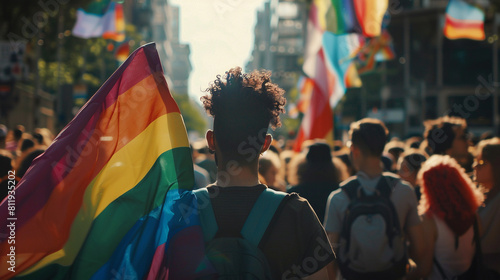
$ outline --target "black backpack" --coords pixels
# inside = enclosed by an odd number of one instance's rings
[[[344,278],[349,279],[397,279],[403,277],[406,273],[406,268],[408,260],[405,244],[397,213],[390,197],[395,186],[401,179],[389,173],[383,173],[376,187],[375,193],[371,195],[366,194],[356,177],[344,183],[340,187],[347,195],[350,201],[344,217],[342,229],[340,236],[340,245],[338,257],[339,267]]]

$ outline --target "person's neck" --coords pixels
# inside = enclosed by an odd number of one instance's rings
[[[361,171],[366,174],[369,178],[375,178],[381,175],[383,171],[383,169],[381,165],[381,159],[377,157],[366,157],[361,164],[359,171]]]
[[[258,168],[257,164],[246,166],[242,166],[235,164],[233,165],[223,164],[219,165],[217,175],[216,185],[221,187],[236,186],[255,186],[260,184],[258,177]]]

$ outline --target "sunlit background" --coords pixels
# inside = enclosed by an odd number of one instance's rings
[[[498,77],[498,0],[433,0],[359,1],[375,12],[361,15],[339,4],[346,1],[266,0],[251,1],[233,0],[126,0],[122,1],[96,0],[62,1],[48,0],[27,6],[17,1],[2,1],[0,11],[0,122],[11,128],[21,123],[29,131],[45,126],[55,134],[62,129],[131,52],[147,42],[156,42],[169,87],[181,109],[188,131],[192,137],[201,136],[212,123],[201,107],[200,96],[215,77],[232,67],[239,66],[245,70],[266,69],[273,71],[273,80],[286,90],[288,112],[283,118],[283,127],[274,132],[277,137],[295,139],[305,115],[316,106],[329,103],[331,112],[331,137],[345,140],[347,128],[352,121],[368,116],[384,120],[393,135],[403,138],[422,133],[424,120],[446,115],[466,117],[471,134],[480,135],[486,132],[498,133],[499,126],[497,81]],[[317,70],[316,55],[321,47],[327,68],[335,78],[326,82]],[[325,98],[315,105],[311,100],[314,85],[323,86]],[[461,31],[453,26],[461,20],[474,24]],[[348,27],[354,20],[359,23],[358,29]]]

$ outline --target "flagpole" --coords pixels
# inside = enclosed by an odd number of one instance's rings
[[[58,21],[57,42],[57,61],[56,94],[56,98],[55,98],[57,106],[56,108],[57,114],[55,115],[59,116],[63,110],[61,86],[61,71],[62,51],[64,34],[63,33],[63,28],[64,14],[62,10],[59,13]],[[59,123],[59,117],[57,123],[57,130],[61,129],[64,125],[64,124]]]
[[[442,87],[443,83],[443,38],[444,18],[444,14],[440,14],[438,17],[437,41],[437,72],[437,85],[438,87]]]
[[[408,89],[410,85],[410,28],[409,17],[407,16],[405,17],[404,18],[404,55],[405,59],[404,70],[404,85],[406,89]]]
[[[494,40],[493,47],[493,78],[494,82],[493,103],[493,117],[494,129],[495,135],[499,135],[500,118],[499,113],[499,108],[498,104],[499,100],[498,94],[499,95],[497,84],[498,86],[498,37]],[[498,24],[500,20],[499,15],[495,13],[494,20],[494,33],[496,36],[498,29]]]

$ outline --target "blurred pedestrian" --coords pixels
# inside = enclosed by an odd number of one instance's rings
[[[286,191],[286,186],[284,185],[284,181],[281,177],[282,168],[282,164],[279,156],[274,152],[268,149],[259,159],[259,177],[262,183],[267,185],[269,188],[280,191]]]
[[[484,189],[486,198],[483,204],[478,211],[482,227],[481,245],[484,263],[488,268],[496,271],[500,280],[500,138],[497,137],[479,142],[477,155],[473,165],[474,169],[474,175],[476,182]]]
[[[290,172],[295,172],[297,176],[297,185],[292,187],[287,191],[290,193],[295,192],[307,199],[316,213],[320,221],[324,220],[325,211],[327,199],[331,192],[337,189],[340,182],[339,173],[332,160],[331,150],[329,145],[325,143],[319,142],[308,146],[306,155],[299,156],[301,160],[296,163],[294,169]]]
[[[423,165],[417,179],[421,182],[422,196],[419,206],[419,210],[422,215],[427,249],[422,265],[418,268],[424,276],[431,280],[438,279],[453,279],[466,273],[471,266],[475,251],[473,226],[476,220],[476,212],[483,199],[482,193],[474,187],[473,183],[456,160],[446,155],[432,155]]]
[[[337,255],[336,263],[339,267],[342,275],[345,279],[400,279],[405,276],[407,272],[408,256],[405,250],[408,241],[410,256],[419,267],[425,248],[422,225],[417,210],[417,202],[412,188],[395,176],[388,173],[383,173],[381,158],[387,139],[388,131],[385,125],[380,120],[366,118],[351,124],[349,134],[351,143],[350,147],[352,163],[358,171],[356,175],[341,183],[341,187],[329,195],[324,222],[328,236]]]
[[[409,149],[402,154],[399,161],[398,166],[398,175],[404,180],[410,184],[414,189],[417,197],[417,201],[420,201],[421,196],[421,192],[420,187],[417,181],[417,176],[422,164],[427,160],[427,155],[421,151],[416,149]]]
[[[437,154],[444,155],[448,155],[456,160],[466,171],[468,173],[472,171],[472,167],[468,163],[468,158],[469,136],[467,130],[467,124],[465,119],[458,117],[452,117],[446,116],[433,120],[429,120],[424,123],[425,127],[424,135],[426,140],[423,149],[430,155]]]

